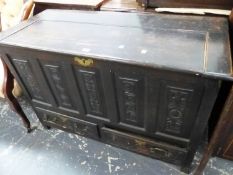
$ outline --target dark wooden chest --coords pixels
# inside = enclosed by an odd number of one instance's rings
[[[227,9],[231,10],[233,6],[233,1],[231,0],[220,0],[222,1],[216,0],[137,0],[138,3],[143,4],[144,4],[145,7],[153,7],[178,8],[204,8],[221,9]]]
[[[47,10],[1,36],[0,47],[1,55],[24,90],[40,120],[46,126],[52,126],[70,132],[89,137],[129,150],[182,166],[184,171],[188,169],[203,133],[217,96],[221,83],[232,79],[231,62],[227,19],[219,17],[212,17],[169,15],[107,12],[92,12],[60,10]]]
[[[99,10],[101,6],[106,0],[90,0],[86,1],[80,0],[34,0],[35,6],[34,11],[34,15],[35,15],[47,9],[59,9],[76,10]]]

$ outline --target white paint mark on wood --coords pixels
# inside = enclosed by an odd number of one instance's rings
[[[82,51],[86,52],[90,52],[90,49],[88,48],[83,48]]]
[[[80,165],[85,165],[86,163],[86,161],[84,161],[80,163],[82,164]]]
[[[143,49],[141,50],[141,54],[146,54],[147,52],[147,50]]]
[[[97,157],[97,159],[99,160],[103,157],[101,156]]]
[[[8,155],[13,147],[13,145],[10,145],[8,148],[1,152],[0,151],[0,156],[3,156]]]
[[[112,166],[114,166],[110,163],[112,163],[112,160],[118,160],[118,158],[116,158],[108,156],[107,160],[108,158],[108,163],[109,173],[112,173]]]
[[[72,139],[75,137],[71,134],[68,134],[68,136]]]
[[[199,15],[209,14],[224,15],[229,16],[231,12],[230,10],[213,9],[196,8],[156,8],[155,11],[158,12],[169,12],[173,13],[190,14],[201,14]]]
[[[58,130],[57,131],[53,136],[52,134],[52,138],[54,138],[55,139],[59,134],[63,132],[64,131]]]
[[[120,49],[124,49],[126,47],[123,45],[119,45],[118,48]]]
[[[115,171],[117,171],[121,169],[119,168],[121,167],[117,166],[115,167]]]

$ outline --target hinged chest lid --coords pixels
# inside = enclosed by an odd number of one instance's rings
[[[227,79],[232,79],[232,66],[229,39],[228,22],[227,18],[219,17],[192,16],[160,14],[128,13],[108,12],[79,11],[58,10],[47,10],[42,13],[34,17],[29,21],[19,26],[10,32],[3,34],[0,42],[0,46],[20,47],[66,54],[88,56],[103,60],[116,61],[139,65],[164,69],[169,69],[186,72]]]

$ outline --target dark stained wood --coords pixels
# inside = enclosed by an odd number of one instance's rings
[[[228,116],[229,118],[227,124],[224,126],[225,130],[223,130],[221,134],[221,138],[219,139],[217,148],[215,149],[216,155],[222,158],[229,159],[229,160],[233,160],[233,128],[232,130],[233,124],[233,116],[232,114]],[[231,108],[233,108],[232,106]]]
[[[229,16],[229,23],[230,25],[229,25],[230,26],[230,38],[231,38],[231,53],[233,53],[233,47],[232,47],[233,46],[233,10],[231,12],[230,16]],[[233,54],[232,55],[233,55]]]
[[[233,117],[232,118],[233,110],[233,87],[231,84],[231,89],[225,103],[218,122],[217,123],[217,124],[207,148],[205,151],[200,163],[195,172],[194,175],[198,175],[202,174],[203,171],[207,164],[209,159],[214,152],[217,152],[217,154],[224,156],[228,158],[232,158],[233,156],[233,151],[232,142],[233,138],[231,138],[233,134],[232,135]],[[232,12],[229,18],[230,26],[232,26],[233,24],[233,9]],[[222,142],[224,141],[225,143]]]
[[[230,133],[230,130],[227,138],[227,141],[224,146],[226,146],[222,149],[224,150],[222,156],[224,158],[231,160],[233,160],[233,132],[231,131]],[[231,122],[231,127],[233,123],[233,122]]]
[[[210,17],[151,14],[83,11],[48,10],[31,19],[30,23],[17,26],[17,30],[4,35],[0,42],[0,48],[4,59],[13,74],[19,82],[43,125],[50,126],[89,137],[149,156],[181,165],[183,171],[188,172],[197,147],[206,126],[222,81],[232,80],[231,63],[227,19],[219,17]],[[128,147],[123,140],[129,141]]]
[[[88,137],[93,138],[98,140],[99,139],[99,135],[98,131],[97,124],[92,123],[85,121],[77,119],[72,119],[68,116],[57,113],[39,108],[36,108],[36,112],[40,117],[41,115],[41,120],[45,126],[50,126],[64,130],[68,132],[72,132],[79,135]]]
[[[228,159],[233,160],[233,114],[229,114],[229,118],[227,124],[223,127],[225,127],[224,131],[222,131],[221,136],[222,136],[219,140],[218,147],[215,151],[214,153],[218,156]],[[231,31],[231,36],[232,38],[233,30],[233,10],[231,15],[229,19],[230,23]],[[233,106],[230,107],[233,108]]]
[[[34,15],[35,15],[47,9],[62,9],[79,10],[99,10],[101,6],[104,2],[109,1],[107,0],[34,0],[35,6],[34,11]]]
[[[184,160],[186,153],[187,155],[187,150],[182,148],[176,147],[172,145],[166,144],[160,142],[160,143],[150,139],[138,136],[137,135],[108,128],[104,127],[105,128],[101,128],[101,136],[102,141],[103,141],[110,144],[115,145],[124,149],[125,149],[138,153],[155,158],[167,161],[168,159],[171,163],[179,165],[182,164],[182,160]]]
[[[220,17],[183,16],[177,15],[166,15],[158,14],[155,16],[152,14],[128,13],[127,15],[116,12],[101,12],[71,11],[61,10],[58,14],[48,10],[37,17],[39,20],[28,27],[20,33],[16,33],[1,42],[7,44],[26,47],[34,49],[39,49],[43,48],[49,51],[55,52],[70,53],[77,55],[83,55],[96,56],[100,55],[98,59],[103,59],[107,58],[113,60],[118,60],[124,62],[132,61],[138,65],[142,64],[151,67],[159,67],[165,69],[173,69],[188,72],[205,76],[220,77],[224,79],[232,79],[231,59],[230,54],[228,20],[224,18]],[[67,19],[74,22],[67,29]],[[167,52],[167,48],[172,49],[173,57]],[[88,45],[89,52],[85,52],[86,43],[92,43]],[[124,45],[124,53],[119,50],[120,45]],[[197,25],[195,24],[202,20],[201,24]],[[101,49],[98,48],[99,45],[103,45]],[[104,58],[100,56],[105,52]],[[58,39],[64,42],[57,42]],[[46,40],[46,42],[41,42],[41,40]],[[127,34],[130,29],[130,35]],[[111,40],[115,41],[114,45]],[[23,37],[26,33],[27,37]],[[43,29],[46,25],[46,30]],[[64,35],[64,30],[67,33]],[[70,38],[77,38],[75,40]],[[115,20],[109,20],[111,18]],[[140,52],[146,52],[145,54]]]
[[[9,105],[10,105],[10,108],[16,112],[22,120],[24,125],[27,129],[28,133],[29,132],[31,131],[31,127],[30,122],[22,109],[17,100],[12,93],[14,86],[14,78],[4,61],[2,60],[4,68],[4,76],[3,91],[4,95],[7,100]]]
[[[196,120],[195,126],[194,128],[195,132],[196,133],[191,136],[193,141],[194,142],[190,143],[189,148],[190,149],[189,153],[184,161],[182,168],[183,171],[185,172],[189,172],[190,168],[190,163],[193,159],[194,153],[195,155],[196,150],[199,145],[200,141],[203,136],[203,135],[205,128],[204,126],[207,126],[207,123],[214,105],[214,103],[216,99],[217,96],[210,95],[216,93],[217,95],[218,90],[220,90],[216,87],[219,87],[214,83],[218,83],[213,81],[214,82],[209,82],[207,86],[209,86],[208,90],[209,91],[204,94],[203,98],[205,98],[208,103],[205,103],[201,104],[201,109],[199,114],[197,115],[200,115],[199,120]],[[209,115],[207,118],[204,113],[208,113]],[[205,111],[207,110],[208,112]]]
[[[24,125],[27,129],[27,131],[28,133],[32,131],[31,125],[30,122],[25,114],[17,100],[14,96],[12,90],[13,92],[14,86],[14,78],[7,65],[2,58],[0,58],[4,69],[3,77],[4,76],[3,82],[4,80],[2,90],[5,97],[11,109],[16,112],[16,113],[21,119]],[[25,14],[25,15],[23,18],[24,20],[28,18],[29,11],[31,11],[31,9],[26,9]],[[1,17],[0,20],[0,31],[2,31],[1,24]],[[4,38],[5,35],[4,34],[0,37]]]
[[[160,7],[183,8],[187,7],[188,8],[210,8],[227,9],[231,9],[233,6],[233,1],[231,0],[136,0],[140,3],[145,4],[146,7]]]
[[[200,163],[195,172],[194,175],[200,175],[203,171],[209,159],[216,148],[217,145],[222,136],[222,131],[223,133],[226,128],[226,127],[231,120],[232,120],[233,108],[232,109],[233,103],[233,87],[232,85],[231,90],[229,96],[226,102],[225,103],[224,108],[221,115],[220,119],[217,124],[216,129],[215,129],[212,137],[206,151],[205,152],[202,158]]]

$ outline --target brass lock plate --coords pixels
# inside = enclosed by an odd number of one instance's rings
[[[93,65],[94,63],[93,59],[89,58],[75,57],[74,58],[74,62],[79,65],[85,67],[89,67]]]

